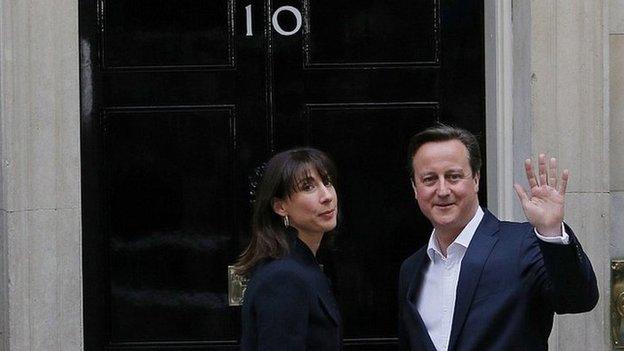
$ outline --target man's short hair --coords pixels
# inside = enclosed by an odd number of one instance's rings
[[[480,147],[476,137],[470,131],[457,127],[447,125],[442,123],[439,123],[434,126],[428,128],[414,135],[410,140],[408,150],[408,165],[411,179],[414,175],[413,162],[413,158],[421,146],[429,142],[440,142],[452,140],[458,140],[468,149],[469,161],[473,177],[480,172],[482,161],[480,151]]]

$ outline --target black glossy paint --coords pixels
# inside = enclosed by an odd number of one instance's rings
[[[478,1],[312,1],[132,0],[80,0],[81,91],[85,349],[160,350],[236,349],[240,323],[239,308],[227,307],[226,265],[233,263],[249,238],[249,174],[274,151],[298,145],[311,145],[327,151],[336,159],[340,175],[338,183],[342,220],[336,233],[325,238],[325,249],[319,253],[336,291],[345,321],[346,350],[388,350],[396,346],[396,283],[399,262],[425,242],[431,229],[415,204],[406,171],[405,149],[409,136],[439,120],[457,124],[484,135],[483,4]],[[293,36],[282,36],[270,28],[272,11],[287,4],[302,11],[303,28]],[[253,8],[253,36],[245,36],[245,5]],[[277,19],[284,30],[295,28],[294,16],[284,11]]]

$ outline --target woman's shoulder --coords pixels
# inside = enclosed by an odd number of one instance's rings
[[[246,298],[252,299],[259,294],[272,294],[279,290],[279,294],[307,294],[307,292],[313,290],[314,283],[298,263],[288,259],[282,258],[261,264],[256,268],[250,278],[246,291]]]
[[[281,278],[299,280],[305,275],[303,273],[305,269],[299,262],[287,256],[282,258],[276,259],[260,264],[254,271],[251,277],[252,280],[263,280]]]

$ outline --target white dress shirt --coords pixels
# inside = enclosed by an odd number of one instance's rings
[[[483,210],[479,207],[474,216],[447,249],[447,256],[445,257],[439,247],[434,228],[427,247],[427,251],[430,261],[423,273],[423,280],[417,306],[422,319],[437,351],[447,351],[449,342],[455,305],[457,287],[462,260],[479,224],[484,216]],[[542,240],[552,243],[563,244],[568,244],[570,238],[562,227],[562,236],[552,237],[546,237],[541,235],[535,230],[536,235]]]

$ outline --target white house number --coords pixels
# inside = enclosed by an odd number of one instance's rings
[[[299,10],[294,7],[290,6],[282,6],[275,10],[272,16],[272,25],[276,32],[284,36],[289,36],[294,34],[298,32],[302,25],[302,16]],[[278,20],[278,16],[282,11],[290,12],[295,17],[296,21],[296,25],[294,29],[289,31],[285,31],[280,25]],[[252,27],[252,8],[250,4],[245,7],[246,13],[246,36],[253,36]]]

